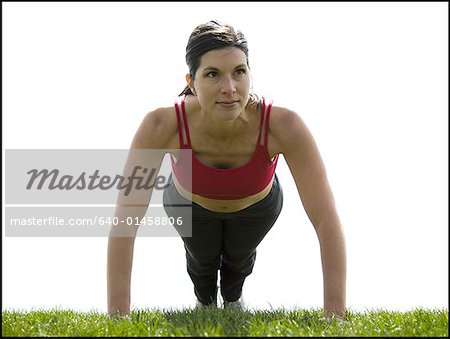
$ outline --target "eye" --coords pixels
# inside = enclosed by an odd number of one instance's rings
[[[214,71],[210,71],[212,72],[208,72],[206,75],[207,78],[214,78],[218,76],[218,72]]]
[[[246,72],[246,70],[244,69],[238,69],[236,72],[237,75],[244,75]]]

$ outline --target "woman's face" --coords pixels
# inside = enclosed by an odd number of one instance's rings
[[[201,62],[195,76],[195,80],[192,82],[188,74],[187,78],[189,85],[194,88],[196,94],[199,102],[203,110],[215,118],[224,121],[235,120],[245,108],[249,100],[250,82],[250,78],[246,55],[243,51],[235,47],[228,47],[207,52],[201,58]]]

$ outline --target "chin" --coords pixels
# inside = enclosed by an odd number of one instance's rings
[[[217,118],[218,117],[222,120],[227,121],[231,121],[236,119],[240,114],[243,110],[242,107],[238,106],[233,108],[232,109],[228,108],[216,110],[217,114]]]
[[[216,115],[217,119],[218,119],[225,122],[228,121],[232,121],[236,119],[240,115],[237,113],[232,113],[234,114],[228,113],[220,113]]]

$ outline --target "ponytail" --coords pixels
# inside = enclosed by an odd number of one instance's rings
[[[187,84],[183,91],[179,94],[179,96],[186,95],[193,95],[193,93],[189,86]]]

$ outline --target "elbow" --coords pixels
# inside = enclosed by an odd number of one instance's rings
[[[338,235],[339,233],[343,238],[344,234],[344,230],[339,218],[336,213],[333,213],[333,215],[326,217],[321,218],[319,221],[313,222],[312,222],[314,226],[316,232],[319,237],[319,238],[324,237],[330,234],[334,236]]]

